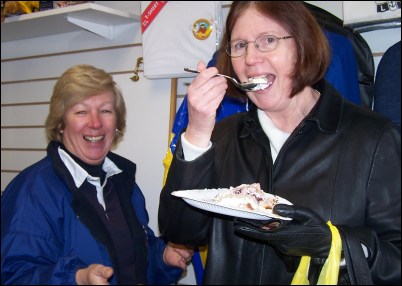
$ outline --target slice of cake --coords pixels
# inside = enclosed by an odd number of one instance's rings
[[[214,201],[221,205],[230,207],[234,207],[246,210],[263,210],[261,211],[271,210],[278,201],[275,196],[270,196],[262,190],[259,183],[255,183],[251,184],[243,184],[236,187],[232,187],[214,197]]]

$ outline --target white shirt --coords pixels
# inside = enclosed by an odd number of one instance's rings
[[[277,128],[269,117],[263,111],[258,109],[258,118],[263,130],[268,137],[270,141],[271,153],[274,163],[280,150],[284,143],[290,135],[290,133],[285,132]],[[198,147],[194,145],[187,141],[184,137],[185,131],[181,136],[184,157],[186,161],[191,161],[197,158],[210,149],[212,145],[211,141],[208,146],[204,148]]]
[[[100,177],[93,177],[78,164],[74,161],[70,155],[61,148],[59,146],[58,152],[61,159],[69,171],[73,178],[75,184],[77,188],[80,188],[83,183],[86,180],[94,186],[96,187],[97,195],[98,202],[102,205],[105,211],[106,209],[105,203],[103,195],[103,189],[107,182],[108,178],[114,175],[122,172],[110,159],[106,157],[103,164],[102,169],[106,172],[106,176],[103,184],[101,186]]]
[[[268,137],[270,141],[271,152],[272,158],[274,163],[280,150],[284,143],[290,135],[290,133],[282,131],[283,130],[278,129],[270,118],[266,113],[259,109],[258,110],[258,117],[261,125],[264,132]]]

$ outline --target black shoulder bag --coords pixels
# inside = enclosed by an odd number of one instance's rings
[[[364,254],[361,244],[359,240],[356,236],[351,235],[351,229],[345,226],[337,226],[339,232],[342,239],[342,246],[347,269],[350,281],[352,285],[373,285],[371,276],[367,260]]]

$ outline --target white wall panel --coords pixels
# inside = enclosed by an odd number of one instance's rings
[[[49,107],[48,103],[43,105],[18,106],[4,107],[1,108],[1,122],[2,126],[11,126],[20,125],[24,126],[41,125],[45,125],[46,116],[49,111]]]
[[[5,191],[4,190],[3,186],[7,186],[10,182],[17,174],[18,173],[10,173],[2,172],[1,175],[1,192]]]
[[[18,61],[2,62],[1,67],[5,72],[2,72],[1,77],[1,81],[27,80],[54,77],[58,77],[68,68],[77,64],[91,64],[110,72],[125,71],[134,70],[134,66],[137,58],[142,56],[142,47],[129,47],[110,50],[105,50],[90,52],[86,52],[75,54],[70,54],[41,58],[36,58]]]
[[[2,160],[3,162],[3,160],[7,162],[7,166],[6,167],[2,165],[2,169],[15,170],[22,170],[26,168],[28,166],[38,161],[43,158],[46,154],[46,152],[42,151],[29,152],[27,151],[1,151]]]
[[[1,84],[1,103],[4,104],[27,103],[42,102],[49,102],[53,89],[53,87],[56,81],[54,80],[46,80],[48,81],[30,82],[26,82],[10,84]],[[1,70],[3,71],[3,65]]]
[[[400,28],[396,28],[381,30],[366,32],[361,34],[362,36],[370,46],[371,49],[373,53],[382,53],[389,47],[401,40],[401,28],[399,27]]]
[[[100,36],[84,30],[79,32],[64,33],[59,35],[46,36],[35,38],[28,49],[25,46],[27,40],[20,40],[1,43],[1,58],[7,58],[24,57],[29,56],[64,52],[85,49],[92,49],[137,43],[141,42],[140,23],[134,23],[132,24],[126,24],[115,28],[115,38],[113,41],[104,38]]]
[[[1,129],[1,147],[4,148],[33,149],[45,149],[47,145],[47,142],[44,128],[18,128],[16,129]],[[8,162],[2,159],[2,166]]]
[[[167,79],[153,81],[142,78],[137,82],[133,82],[124,75],[120,75],[114,77],[122,89],[127,108],[127,124],[126,133],[124,139],[115,151],[120,154],[134,161],[137,165],[137,179],[140,187],[147,196],[147,205],[150,216],[150,223],[154,231],[158,231],[157,224],[157,213],[164,169],[163,164],[163,160],[167,151],[168,141],[169,112],[170,92],[170,84],[171,80]]]

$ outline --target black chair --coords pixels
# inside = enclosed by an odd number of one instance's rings
[[[400,126],[401,122],[401,40],[386,50],[378,65],[374,85],[374,93],[373,110],[384,115]]]

